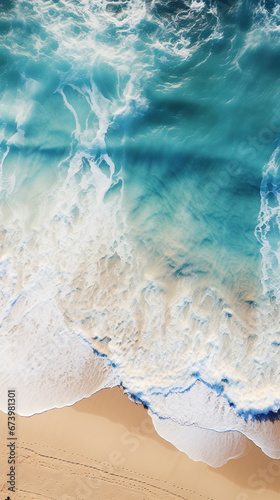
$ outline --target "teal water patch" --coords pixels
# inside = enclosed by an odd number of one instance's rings
[[[280,383],[277,361],[279,350],[279,201],[278,146],[280,130],[279,69],[280,44],[279,33],[280,11],[277,2],[216,0],[144,1],[22,1],[1,3],[0,32],[0,90],[1,272],[1,326],[8,340],[21,338],[29,331],[46,332],[44,350],[50,337],[57,338],[70,331],[92,346],[93,352],[106,359],[129,394],[139,397],[161,419],[165,416],[164,398],[191,390],[203,381],[204,391],[214,389],[236,412],[236,427],[225,423],[223,409],[219,415],[223,424],[215,430],[243,430],[244,417],[267,410],[277,413],[280,405],[274,394]],[[204,428],[208,402],[204,392],[198,420]],[[178,422],[184,421],[178,405],[176,417]],[[23,370],[29,378],[30,360]],[[187,426],[195,421],[188,412]]]

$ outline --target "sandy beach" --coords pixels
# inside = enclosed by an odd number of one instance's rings
[[[194,462],[156,434],[146,410],[141,406],[133,403],[117,388],[103,390],[87,399],[81,401],[70,407],[48,411],[42,414],[29,417],[17,417],[16,427],[17,447],[16,473],[17,489],[16,494],[10,494],[12,500],[39,500],[43,499],[55,500],[86,499],[109,500],[171,500],[175,499],[196,500],[280,500],[280,461],[271,459],[262,453],[260,449],[248,442],[248,454],[244,457],[230,461],[221,468],[212,468],[201,462]],[[8,416],[1,412],[1,498],[7,495],[7,478],[8,465],[6,421]]]

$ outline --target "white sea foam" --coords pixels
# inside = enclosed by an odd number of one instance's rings
[[[118,126],[118,118],[141,115],[150,104],[141,93],[141,84],[153,72],[154,51],[159,51],[161,58],[179,57],[183,61],[187,60],[202,43],[222,36],[216,11],[209,12],[203,2],[189,2],[191,8],[171,18],[157,18],[156,36],[150,36],[150,53],[141,59],[134,45],[140,41],[135,28],[143,21],[151,21],[152,17],[143,1],[126,2],[119,13],[108,10],[106,2],[94,3],[90,1],[54,3],[37,0],[32,3],[34,19],[39,20],[56,48],[52,55],[56,64],[62,61],[69,63],[70,71],[61,71],[61,79],[52,97],[68,113],[72,138],[71,149],[61,161],[53,179],[49,179],[50,173],[33,175],[31,188],[24,186],[31,166],[23,162],[6,169],[12,147],[30,147],[25,133],[31,111],[36,108],[41,86],[23,75],[23,89],[14,103],[12,94],[5,94],[2,103],[6,121],[13,120],[18,129],[7,141],[1,160],[2,187],[4,192],[0,263],[1,283],[1,327],[3,343],[0,378],[2,388],[16,388],[18,393],[18,413],[26,415],[69,404],[102,388],[122,383],[127,391],[147,403],[157,431],[194,459],[216,466],[245,452],[247,445],[244,435],[255,441],[269,456],[280,457],[278,424],[243,419],[245,414],[278,411],[280,404],[280,375],[279,371],[278,248],[269,238],[269,224],[279,224],[279,193],[274,195],[274,204],[270,206],[267,191],[262,192],[260,217],[256,233],[262,246],[264,294],[258,307],[253,307],[257,293],[244,276],[233,291],[221,282],[218,271],[227,266],[227,259],[221,260],[210,275],[201,273],[209,260],[206,249],[201,252],[201,269],[194,267],[196,248],[192,240],[192,214],[185,195],[179,218],[189,230],[189,240],[181,244],[181,227],[174,227],[173,221],[157,227],[153,235],[155,247],[161,243],[162,254],[149,252],[147,240],[138,236],[152,227],[158,201],[151,196],[138,218],[128,220],[131,199],[141,198],[141,187],[132,184],[131,193],[125,195],[123,169],[117,169],[107,149],[106,136],[110,126]],[[177,31],[178,18],[202,24],[210,13],[217,19],[215,28],[206,40],[201,30],[196,41],[192,41],[188,22]],[[100,58],[112,73],[118,68],[116,82],[107,93],[96,84]],[[39,35],[34,34],[30,45],[14,44],[14,52],[38,59],[42,46]],[[277,152],[264,171],[264,185],[268,175],[277,176]],[[181,270],[175,278],[172,263],[183,252],[189,256],[189,264],[180,256]],[[108,32],[115,29],[114,43],[108,48]],[[2,389],[0,408],[6,411],[6,395]],[[20,20],[25,3],[18,2],[17,11]],[[80,24],[79,36],[73,34],[73,25]],[[55,117],[54,131],[59,131],[59,116]],[[11,42],[7,34],[6,47]],[[177,184],[173,190],[183,189]]]
[[[198,381],[189,391],[181,394],[171,394],[164,398],[156,396],[152,396],[152,407],[154,411],[149,411],[156,429],[160,435],[173,443],[176,447],[185,452],[194,460],[202,460],[214,467],[218,467],[227,462],[229,458],[235,458],[246,453],[249,447],[249,443],[246,437],[253,441],[269,456],[273,458],[280,458],[280,427],[279,422],[263,421],[254,420],[250,417],[246,420],[238,415],[236,409],[230,406],[226,398],[217,395],[213,390]]]
[[[261,249],[262,259],[262,282],[264,294],[273,297],[278,305],[280,301],[280,277],[279,273],[280,261],[279,235],[280,227],[280,197],[279,174],[279,165],[280,161],[279,154],[279,148],[277,147],[272,156],[269,162],[264,169],[261,187],[261,205],[259,218],[259,222],[256,229],[256,236],[262,245]]]
[[[104,174],[85,150],[72,156],[66,176],[49,194],[49,198],[39,210],[28,233],[28,211],[20,213],[13,207],[14,218],[6,225],[5,252],[1,259],[2,286],[1,305],[1,322],[4,343],[1,380],[3,387],[16,387],[19,394],[18,411],[24,415],[71,403],[105,386],[112,386],[121,381],[128,391],[148,403],[155,426],[159,433],[195,459],[202,459],[214,466],[223,464],[228,458],[241,454],[245,444],[240,432],[252,439],[271,456],[279,456],[279,440],[276,433],[276,425],[269,422],[246,422],[236,411],[278,410],[277,388],[279,384],[278,364],[273,344],[277,339],[277,331],[267,329],[274,323],[261,321],[263,313],[257,311],[251,327],[242,315],[248,316],[248,311],[237,305],[234,295],[225,302],[214,288],[207,288],[207,281],[183,275],[172,280],[165,265],[152,266],[147,253],[132,240],[125,210],[119,191],[108,197],[112,184],[113,166],[110,160],[111,178]],[[197,377],[215,386],[224,378],[224,394],[218,395],[201,383],[188,392],[182,392],[194,383]],[[99,353],[109,357],[115,369],[107,359],[95,355],[86,339]],[[236,409],[230,408],[226,396],[235,403]],[[85,159],[88,165],[85,173],[81,173]],[[6,401],[2,399],[1,408],[5,410]],[[234,431],[223,436],[221,432]]]

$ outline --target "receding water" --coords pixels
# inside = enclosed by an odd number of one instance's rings
[[[280,7],[276,1],[129,0],[11,1],[2,2],[0,26],[0,141],[1,217],[0,226],[1,328],[3,342],[1,376],[4,385],[19,386],[19,413],[28,414],[71,403],[103,387],[122,384],[129,396],[145,403],[156,422],[164,421],[164,430],[158,431],[176,444],[171,425],[181,425],[176,435],[183,435],[188,424],[216,430],[238,430],[246,434],[248,419],[276,417],[280,406],[279,344],[280,294],[279,261],[280,197],[278,144],[280,129]],[[181,399],[194,388],[198,390],[194,416]],[[218,453],[227,458],[240,452],[228,441]],[[215,404],[225,406],[215,423],[205,419],[206,413],[217,412]],[[213,463],[203,448],[199,457]],[[274,456],[280,453],[280,444],[276,438]],[[184,450],[188,452],[192,445],[186,444]]]

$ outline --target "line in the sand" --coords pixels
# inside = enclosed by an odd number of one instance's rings
[[[23,449],[35,454],[36,455],[46,459],[55,460],[69,464],[87,468],[101,472],[106,475],[113,477],[119,478],[123,480],[127,480],[127,481],[141,484],[143,489],[148,489],[144,485],[148,486],[157,490],[164,492],[173,496],[173,497],[180,498],[183,500],[188,500],[178,493],[174,493],[169,490],[160,487],[143,481],[118,474],[113,473],[105,470],[104,469],[74,461],[64,459],[40,453],[30,448],[26,447],[20,447]],[[202,498],[207,498],[207,500],[214,500],[213,498],[207,497],[193,491],[194,490],[189,490],[185,489],[185,491],[196,495]]]

